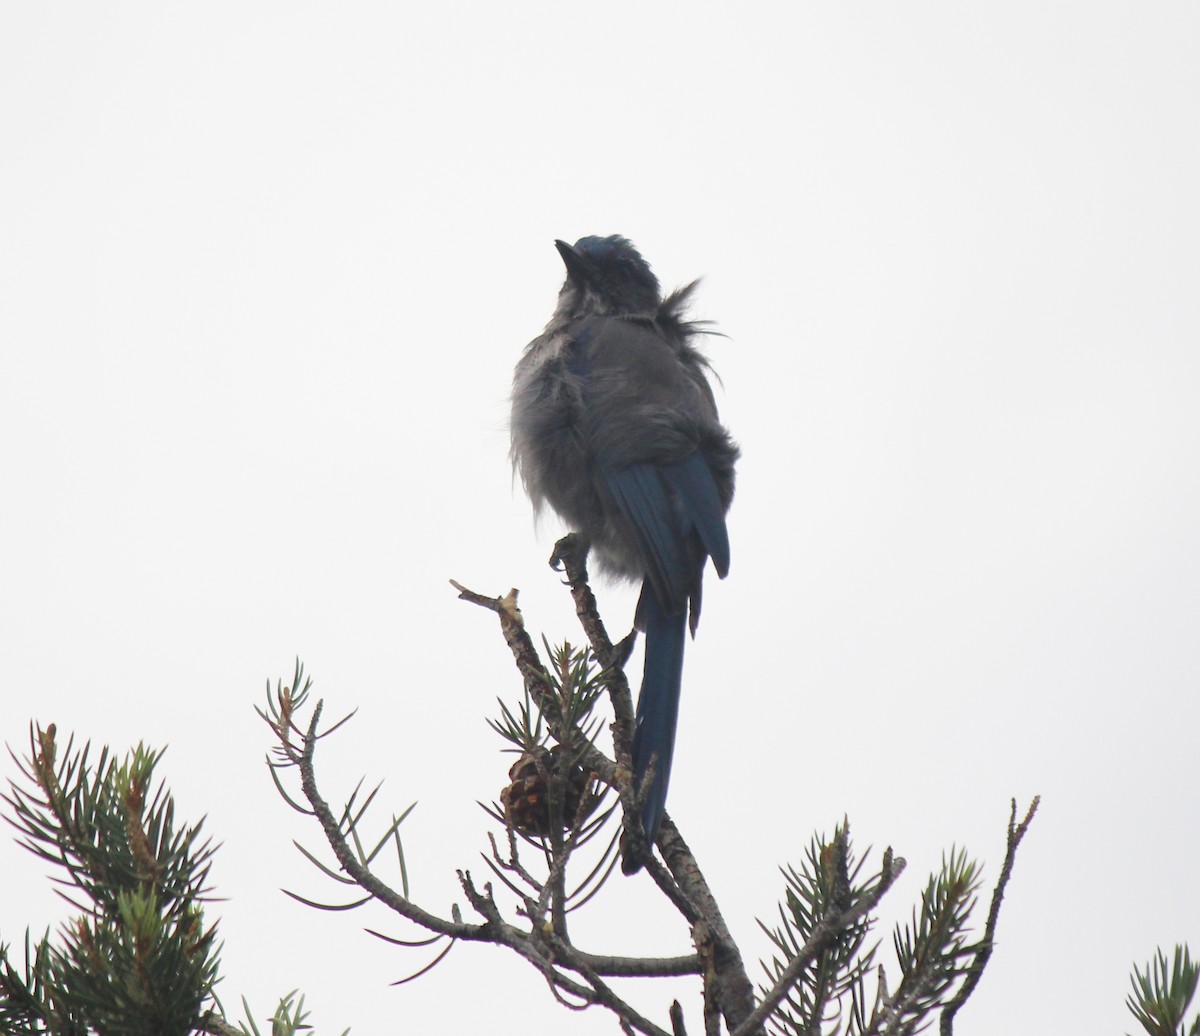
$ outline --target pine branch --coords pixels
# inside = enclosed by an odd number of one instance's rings
[[[668,815],[664,815],[657,841],[667,868],[645,854],[646,870],[690,924],[698,952],[712,963],[708,987],[732,1031],[754,1010],[753,987],[735,943],[693,855]],[[608,637],[586,578],[586,551],[575,537],[567,536],[557,543],[550,563],[564,568],[580,620],[601,667],[615,715],[613,730],[616,764],[594,749],[583,754],[581,764],[619,792],[625,819],[624,839],[633,839],[633,852],[645,852],[637,847],[641,834],[639,806],[629,776],[632,772],[630,749],[633,727],[632,698],[621,667],[628,655],[627,645],[614,647]],[[528,690],[559,740],[565,735],[549,714],[553,707],[545,690],[552,682],[537,656],[516,604],[517,590],[497,599],[476,593],[451,580],[463,599],[498,613],[503,634]]]
[[[372,869],[359,832],[368,806],[353,807],[353,800],[337,814],[319,792],[315,767],[316,748],[328,731],[320,729],[324,703],[317,702],[306,724],[299,725],[312,687],[298,665],[291,688],[279,684],[260,713],[277,738],[270,764],[276,771],[294,768],[299,772],[303,804],[295,804],[318,820],[343,876],[378,902],[424,929],[451,941],[489,942],[509,948],[530,962],[545,978],[554,996],[573,1010],[597,1005],[612,1011],[626,1028],[652,1036],[665,1036],[664,1030],[645,1018],[607,986],[604,975],[666,976],[697,972],[700,962],[695,958],[642,959],[589,954],[573,946],[567,935],[562,906],[566,903],[565,862],[593,828],[584,809],[566,827],[562,781],[571,770],[565,766],[560,773],[543,758],[533,760],[540,779],[550,795],[558,803],[549,810],[550,830],[542,839],[550,869],[545,879],[538,880],[512,855],[506,860],[496,850],[490,863],[511,890],[518,891],[517,881],[528,885],[533,894],[522,897],[528,928],[506,919],[490,884],[478,886],[469,871],[457,872],[465,898],[482,923],[464,922],[456,906],[449,918],[433,914],[383,881]],[[588,727],[588,711],[598,695],[585,659],[566,647],[557,653],[554,673],[543,670],[531,643],[527,645],[525,685],[539,715],[560,748],[570,748],[574,758],[590,760],[600,754],[582,732]],[[507,740],[528,743],[540,720],[537,715],[509,709],[494,726]],[[401,981],[409,981],[443,959],[447,945],[429,965]],[[517,852],[516,833],[509,824],[510,855]],[[329,876],[333,871],[306,852],[306,856]],[[545,924],[548,909],[553,924]]]
[[[161,782],[154,788],[154,770],[163,753],[138,746],[120,763],[103,750],[96,765],[89,764],[89,745],[76,752],[72,738],[61,752],[54,726],[31,728],[29,757],[17,761],[28,786],[10,780],[10,794],[3,796],[26,849],[67,871],[65,897],[80,913],[64,925],[59,945],[43,939],[31,955],[27,937],[24,975],[17,974],[5,952],[0,955],[0,1018],[6,1031],[17,1033],[83,1033],[92,1029],[121,1036],[183,1036],[196,1028],[205,1001],[210,998],[218,968],[215,926],[206,927],[201,906],[207,897],[212,844],[200,840],[202,823],[176,828],[173,800]]]
[[[902,977],[896,992],[883,1000],[882,1009],[866,1032],[882,1036],[906,1036],[924,1026],[925,1016],[943,1002],[946,993],[965,970],[959,962],[971,952],[966,947],[966,926],[980,881],[978,865],[963,852],[952,850],[939,873],[931,876],[923,894],[919,910],[914,910],[912,924],[896,930],[894,943]]]
[[[842,825],[828,844],[817,840],[810,852],[808,869],[789,872],[791,920],[783,915],[784,924],[773,940],[787,957],[774,968],[774,983],[762,996],[751,1017],[732,1036],[742,1036],[750,1031],[751,1022],[760,1026],[777,1012],[784,1000],[808,980],[808,992],[793,1002],[800,1011],[792,1030],[819,1033],[825,1006],[834,990],[818,988],[808,970],[823,962],[826,966],[825,982],[829,979],[828,966],[833,964],[842,975],[842,982],[847,989],[870,960],[869,952],[860,964],[858,958],[869,915],[905,868],[905,861],[886,851],[879,874],[870,883],[856,887],[852,882],[857,870],[851,862],[847,825]],[[830,953],[833,958],[822,961]]]
[[[1185,1029],[1185,1015],[1200,982],[1200,964],[1192,962],[1187,945],[1176,945],[1171,964],[1160,949],[1143,972],[1135,966],[1131,980],[1134,992],[1125,1000],[1128,1008],[1149,1036],[1193,1036],[1200,1031],[1200,1016],[1194,1019],[1190,1029]]]
[[[758,922],[783,957],[776,957],[766,971],[777,982],[803,952],[815,928],[825,919],[848,910],[871,893],[871,886],[858,881],[864,861],[856,861],[850,847],[847,824],[836,828],[832,840],[814,840],[801,867],[782,870],[787,884],[785,903],[779,906],[780,925],[774,929]],[[870,917],[864,914],[826,943],[794,977],[772,1019],[782,1031],[799,1036],[822,1033],[825,1023],[840,1018],[842,1000],[848,992],[853,1003],[860,999],[864,973],[871,965],[876,947],[863,948],[870,922]]]

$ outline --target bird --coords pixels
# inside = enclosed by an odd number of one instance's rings
[[[711,325],[687,318],[697,280],[664,297],[651,267],[627,238],[586,236],[572,244],[554,241],[567,271],[554,312],[542,333],[526,346],[515,368],[511,401],[511,460],[536,513],[548,505],[580,539],[605,575],[641,584],[634,625],[645,636],[644,668],[631,747],[635,787],[644,798],[640,819],[648,847],[655,844],[665,807],[677,725],[686,633],[695,634],[701,608],[702,575],[709,559],[721,579],[729,573],[730,553],[726,516],[733,498],[739,449],[720,420],[708,375],[712,368],[695,342]],[[640,870],[640,858],[625,854],[625,873]]]

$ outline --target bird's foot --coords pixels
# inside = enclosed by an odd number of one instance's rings
[[[577,569],[581,574],[582,578],[586,579],[585,561],[589,548],[588,540],[579,533],[572,532],[564,536],[557,541],[548,562],[553,570],[567,573],[568,582],[574,582],[573,573]]]

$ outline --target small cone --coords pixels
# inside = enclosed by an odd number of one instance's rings
[[[560,744],[548,749],[544,745],[522,754],[509,770],[510,784],[499,793],[505,816],[515,829],[529,835],[549,836],[551,829],[549,789],[546,775],[557,775],[565,752]],[[577,764],[570,767],[563,792],[562,821],[564,830],[573,826],[578,819],[585,818],[595,809],[598,799],[588,791],[592,776]]]

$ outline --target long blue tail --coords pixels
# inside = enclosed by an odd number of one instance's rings
[[[666,800],[677,723],[686,629],[695,630],[700,613],[702,572],[710,555],[718,574],[724,578],[729,566],[729,544],[721,501],[712,472],[698,450],[671,464],[636,463],[606,474],[604,484],[619,512],[632,525],[645,567],[645,578],[637,610],[636,626],[645,633],[645,671],[637,708],[632,751],[635,781],[639,788],[653,761],[654,777],[647,790],[641,821],[648,843],[654,845]],[[626,874],[637,870],[641,863],[627,855]]]
[[[672,614],[664,608],[653,589],[647,584],[643,589],[638,608],[638,618],[645,635],[645,658],[644,675],[636,711],[636,724],[632,747],[635,785],[639,790],[653,758],[654,777],[647,791],[642,816],[643,827],[648,843],[653,846],[666,801],[678,714],[687,619],[686,610],[679,610]]]

